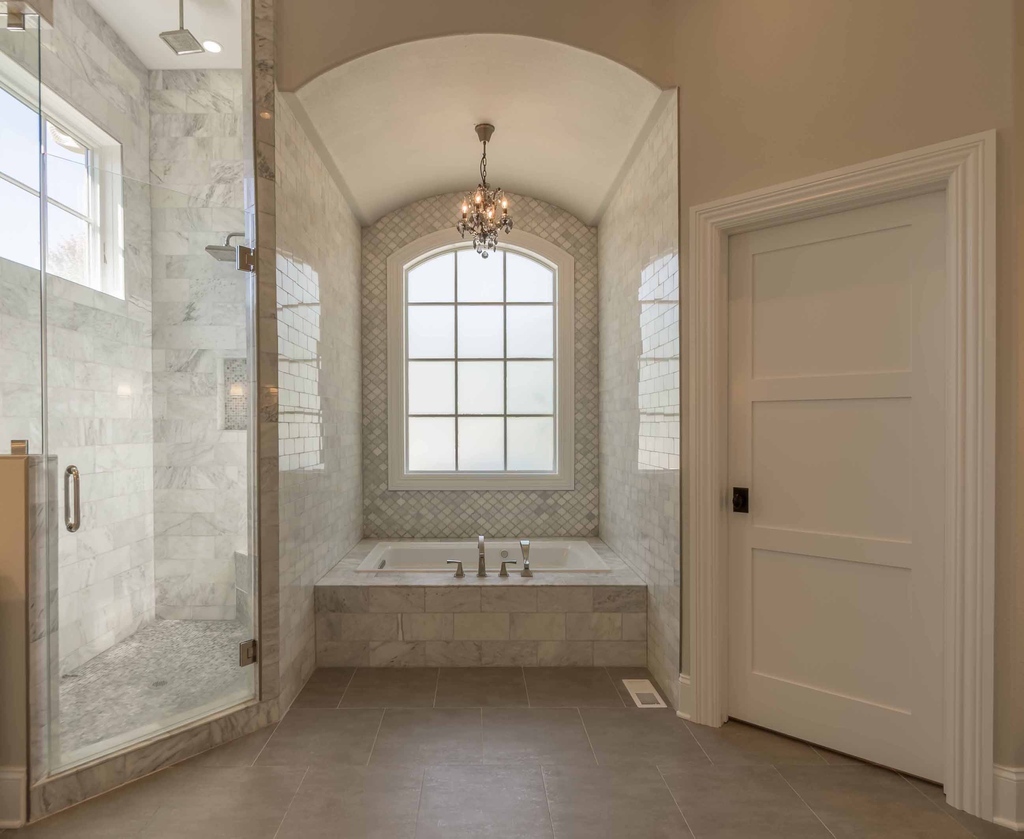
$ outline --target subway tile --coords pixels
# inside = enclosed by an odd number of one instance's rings
[[[426,641],[426,662],[428,666],[469,667],[479,666],[483,663],[482,656],[482,648],[486,642],[476,641]],[[494,642],[503,646],[503,642]]]
[[[481,599],[480,588],[474,588],[446,587],[426,587],[425,592],[425,612],[481,612]]]
[[[567,616],[563,613],[513,613],[510,617],[510,639],[514,641],[527,641],[566,640],[566,620]]]
[[[589,667],[593,665],[593,641],[539,641],[538,646],[538,666],[543,667]]]
[[[595,612],[645,612],[647,608],[647,590],[643,587],[620,587],[602,586],[593,588],[593,608]]]
[[[593,588],[587,587],[550,586],[538,588],[537,612],[593,612]]]
[[[500,641],[509,639],[509,615],[498,613],[455,613],[454,618],[454,640]]]
[[[536,667],[539,663],[538,648],[538,642],[516,641],[485,641],[480,643],[481,650],[480,661],[481,665],[486,667],[503,666]]]
[[[438,613],[416,613],[401,615],[401,623],[402,639],[408,641],[449,641],[453,639],[453,628],[454,622],[452,614]]]
[[[369,659],[371,667],[421,667],[426,665],[426,643],[421,641],[369,641]]]
[[[622,623],[620,614],[612,613],[591,612],[593,613],[570,613],[565,616],[565,636],[567,640],[621,640]]]
[[[345,640],[396,641],[400,639],[400,631],[399,614],[358,614],[340,613],[341,621],[341,638]]]
[[[647,646],[645,642],[627,641],[595,641],[593,652],[595,666],[624,667],[644,667],[647,660]]]
[[[489,587],[481,589],[481,612],[503,612],[507,613],[528,612],[535,612],[537,605],[537,589],[521,586],[517,587]]]
[[[368,605],[369,612],[400,612],[404,613],[423,612],[425,600],[423,587],[394,587],[376,586],[369,588]]]
[[[645,641],[647,637],[647,624],[648,616],[646,610],[645,612],[627,613],[622,613],[622,639],[625,641]]]

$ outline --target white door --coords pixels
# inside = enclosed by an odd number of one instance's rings
[[[749,513],[729,513],[729,715],[818,744],[926,778],[942,781],[943,612],[945,395],[944,391],[945,193],[936,193],[800,221],[729,238],[730,486],[749,488]]]

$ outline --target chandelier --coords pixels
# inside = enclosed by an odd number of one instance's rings
[[[492,124],[480,124],[475,126],[477,135],[483,146],[483,151],[480,166],[480,183],[476,189],[465,196],[461,206],[461,218],[456,227],[462,238],[471,234],[476,251],[484,258],[489,257],[489,252],[497,249],[499,231],[507,234],[513,229],[513,222],[508,212],[508,199],[500,188],[491,188],[487,182],[487,145],[495,129]]]

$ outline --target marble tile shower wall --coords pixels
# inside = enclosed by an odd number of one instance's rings
[[[280,566],[280,668],[283,696],[293,696],[315,665],[314,583],[360,540],[362,523],[360,424],[360,228],[349,206],[286,101],[277,96],[275,120],[277,330]]]
[[[614,195],[599,225],[600,307],[600,412],[601,538],[637,571],[648,584],[648,667],[675,700],[679,672],[680,638],[680,299],[679,295],[676,102],[673,96],[664,109]]]
[[[225,428],[225,367],[247,356],[247,275],[207,254],[204,246],[222,243],[229,233],[243,231],[242,75],[240,70],[163,71],[150,72],[151,129],[149,170],[152,183],[154,444],[156,614],[159,618],[225,620],[236,616],[235,552],[248,553],[247,512],[247,431]]]
[[[58,544],[60,671],[66,673],[119,641],[153,617],[153,541],[150,199],[148,186],[149,134],[148,72],[86,0],[56,0],[56,26],[42,32],[41,74],[47,87],[121,142],[123,148],[126,294],[122,300],[55,277],[47,278],[48,425],[50,449],[60,471],[73,462],[82,472],[82,528],[75,534],[60,529]],[[39,351],[39,273],[5,262],[0,265],[0,337],[5,359],[2,389],[4,438],[27,436],[34,452],[41,448]]]
[[[447,194],[425,199],[390,213],[362,231],[363,386],[363,451],[364,537],[369,538],[469,538],[483,531],[494,537],[555,536],[596,536],[598,528],[598,380],[597,231],[562,209],[531,198],[510,194],[516,227],[550,241],[575,258],[575,489],[571,491],[388,491],[387,338],[387,259],[394,251],[427,234],[450,228],[461,194]]]

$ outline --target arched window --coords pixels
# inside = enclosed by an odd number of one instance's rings
[[[393,254],[388,260],[389,288],[389,489],[571,489],[573,485],[573,258],[541,238],[516,232],[486,259],[447,231],[422,238]]]

